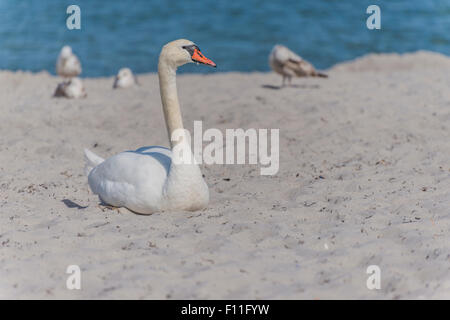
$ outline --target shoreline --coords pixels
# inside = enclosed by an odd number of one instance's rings
[[[335,64],[328,68],[319,70],[328,72],[337,68],[340,69],[346,66],[360,66],[362,62],[370,63],[374,60],[381,58],[386,58],[391,59],[394,63],[406,58],[408,59],[412,57],[422,56],[426,57],[431,55],[440,61],[430,64],[434,66],[439,63],[450,57],[450,55],[446,55],[440,52],[425,50],[418,50],[416,51],[401,53],[394,52],[374,53],[370,53],[347,60],[342,61]],[[213,72],[206,73],[192,72],[183,72],[177,75],[179,76],[200,75],[204,76],[218,74],[269,74],[273,72],[271,70],[263,71],[251,71],[245,72],[236,70],[234,71],[221,71],[218,69]],[[54,70],[50,71],[44,69],[39,71],[21,70],[0,69],[0,73],[19,73],[35,75],[46,74],[59,79]],[[92,76],[86,77],[81,74],[80,79],[103,79],[115,77],[115,75]],[[158,72],[146,72],[142,73],[135,73],[136,76],[145,76],[156,75]],[[127,67],[125,66],[118,66],[117,71],[122,67]]]

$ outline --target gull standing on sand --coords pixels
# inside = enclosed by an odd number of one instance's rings
[[[136,78],[132,72],[129,68],[123,68],[121,69],[120,69],[115,79],[113,86],[113,88],[127,88],[132,86],[138,83]]]
[[[69,46],[64,46],[61,50],[57,61],[56,68],[57,74],[62,77],[67,78],[71,78],[76,77],[80,75],[82,71],[81,64],[77,56],[72,52],[72,48]]]
[[[79,98],[83,98],[87,96],[82,80],[79,78],[73,78],[68,81],[63,82],[58,85],[56,90],[54,94],[55,97]]]
[[[216,67],[215,63],[203,55],[200,50],[192,41],[181,39],[166,44],[162,49],[159,57],[158,72],[162,105],[169,138],[171,145],[171,149],[158,146],[143,147],[133,151],[126,151],[113,156],[105,160],[88,150],[85,150],[86,166],[86,171],[90,188],[105,204],[119,208],[124,207],[137,213],[148,214],[159,211],[186,210],[192,211],[201,209],[206,207],[209,201],[209,191],[200,169],[195,161],[190,148],[190,140],[184,130],[177,91],[176,78],[176,71],[178,67],[188,63],[200,63]]]
[[[315,77],[329,77],[326,74],[316,71],[313,65],[306,61],[286,47],[281,45],[276,45],[272,50],[269,57],[269,63],[273,71],[283,76],[282,85],[283,87],[285,84],[285,80],[287,77],[290,85],[292,77],[306,77],[310,76]]]

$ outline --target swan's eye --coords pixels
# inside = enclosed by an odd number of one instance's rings
[[[187,46],[183,46],[182,48],[186,50],[187,50],[191,57],[193,55],[196,47],[195,45],[189,45]]]

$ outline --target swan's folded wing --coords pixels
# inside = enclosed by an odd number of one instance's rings
[[[93,193],[98,194],[103,201],[111,205],[119,207],[124,206],[137,211],[138,208],[147,206],[159,202],[163,187],[166,180],[171,160],[165,153],[154,151],[152,152],[141,152],[129,151],[120,153],[107,159],[94,168],[93,168],[88,177],[88,182]]]

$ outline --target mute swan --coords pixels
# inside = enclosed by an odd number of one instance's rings
[[[124,68],[120,69],[115,79],[113,86],[113,88],[127,88],[132,86],[138,83],[136,78],[133,74],[131,70],[128,68]]]
[[[59,84],[58,85],[54,94],[54,96],[58,97],[77,98],[83,98],[87,96],[82,80],[79,78],[73,78],[68,81],[63,82]]]
[[[292,76],[301,77],[313,76],[322,77],[328,77],[328,75],[316,71],[313,65],[306,61],[286,47],[281,45],[276,45],[272,50],[269,57],[269,63],[272,69],[283,77],[282,86],[286,85],[285,84],[285,80],[287,77],[290,85]]]
[[[58,75],[65,78],[69,78],[76,77],[80,75],[82,71],[81,64],[77,56],[73,54],[72,50],[70,46],[64,46],[61,50],[57,62],[56,66],[56,70]]]
[[[209,201],[209,194],[208,187],[197,164],[180,161],[179,152],[174,151],[185,148],[192,155],[187,137],[181,134],[178,139],[174,139],[174,134],[183,130],[183,126],[176,86],[176,73],[177,67],[193,62],[206,64],[215,67],[215,63],[204,56],[193,42],[183,39],[170,42],[163,47],[159,56],[158,71],[161,97],[166,125],[171,143],[172,150],[162,147],[143,147],[136,150],[123,152],[104,160],[85,148],[86,171],[90,188],[104,203],[116,207],[124,207],[137,213],[148,214],[159,211],[180,210],[188,210],[193,211],[206,207]]]

